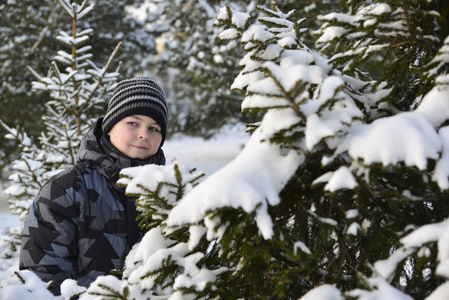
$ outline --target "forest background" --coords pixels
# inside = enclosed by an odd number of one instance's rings
[[[375,297],[382,300],[383,292],[398,299],[441,299],[447,289],[447,231],[448,147],[447,143],[449,44],[449,4],[445,1],[354,0],[340,1],[269,1],[191,1],[95,1],[95,9],[77,24],[90,39],[90,52],[101,65],[110,64],[110,54],[121,41],[121,49],[114,53],[114,67],[120,67],[111,78],[99,76],[101,69],[94,69],[90,75],[105,79],[121,79],[138,74],[157,76],[167,91],[172,118],[170,135],[181,133],[209,138],[227,126],[245,123],[252,137],[239,161],[212,179],[198,185],[185,198],[171,199],[148,193],[150,189],[135,172],[125,173],[125,185],[145,186],[144,191],[132,190],[147,200],[154,198],[174,211],[144,209],[149,220],[158,220],[149,227],[152,238],[158,238],[170,254],[159,269],[146,270],[138,256],[149,251],[144,242],[131,258],[136,263],[126,271],[118,292],[110,278],[103,278],[83,297],[103,291],[151,295],[167,294],[212,297],[229,292],[230,298],[294,298],[314,291],[329,299]],[[37,78],[44,84],[46,79],[35,75],[48,73],[49,62],[55,59],[62,63],[70,60],[60,49],[59,42],[67,41],[61,33],[70,31],[75,22],[67,22],[57,1],[48,0],[43,3],[9,0],[1,4],[0,48],[2,121],[8,134],[2,142],[1,169],[7,174],[12,160],[30,151],[18,125],[35,138],[45,131],[41,119],[52,103],[52,86],[30,85]],[[88,115],[77,115],[82,122],[103,110],[105,103],[98,101]],[[193,260],[205,278],[185,268]],[[191,220],[179,214],[181,208],[189,208]],[[15,132],[22,147],[9,138]],[[143,272],[144,283],[134,280]],[[21,181],[20,175],[11,179]]]
[[[219,1],[164,1],[126,0],[113,1],[99,0],[95,1],[95,10],[80,22],[79,28],[91,28],[93,32],[90,37],[91,53],[100,64],[104,64],[119,41],[124,42],[114,61],[122,63],[119,80],[140,74],[154,76],[162,82],[170,100],[171,112],[170,134],[181,133],[209,138],[226,124],[248,121],[249,116],[241,113],[242,94],[229,89],[239,71],[237,67],[242,50],[236,47],[225,54],[219,49],[225,47],[217,40],[218,30],[211,26],[217,14],[216,8],[226,4]],[[31,84],[35,79],[26,66],[32,67],[40,74],[48,73],[48,66],[61,46],[56,39],[60,31],[71,30],[72,24],[65,19],[61,8],[56,0],[34,1],[4,0],[0,12],[0,99],[1,107],[0,118],[11,127],[23,126],[30,136],[39,136],[44,128],[41,118],[45,110],[45,104],[49,99],[49,93],[37,93],[32,91]],[[316,16],[337,10],[340,1],[283,1],[276,1],[277,6],[284,11],[295,9],[299,16],[306,16],[304,27],[320,28]],[[14,159],[20,156],[14,143],[0,134],[0,172],[4,172]],[[257,5],[270,6],[272,1],[233,1],[234,5],[244,7],[255,18]],[[313,45],[312,37],[305,37]],[[306,35],[313,35],[311,30]],[[104,109],[100,107],[95,113]]]

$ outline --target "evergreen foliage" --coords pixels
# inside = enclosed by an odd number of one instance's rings
[[[436,152],[429,145],[438,143],[438,130],[444,142],[447,105],[441,103],[441,116],[429,108],[448,96],[444,36],[425,37],[418,52],[392,46],[403,43],[403,20],[399,14],[403,3],[378,1],[366,6],[359,2],[347,14],[322,16],[319,43],[330,57],[325,57],[308,47],[302,39],[304,32],[293,10],[285,14],[274,5],[271,9],[258,7],[263,14],[253,24],[249,14],[234,10],[229,6],[220,12],[216,24],[223,28],[219,38],[224,41],[238,40],[246,54],[240,62],[242,69],[231,87],[244,93],[243,110],[261,115],[261,121],[251,126],[253,133],[250,141],[233,166],[241,164],[240,172],[224,169],[192,190],[170,211],[165,225],[152,229],[146,238],[155,240],[166,232],[190,226],[189,235],[160,239],[167,244],[152,249],[144,239],[131,257],[140,257],[145,253],[146,260],[139,265],[127,264],[125,283],[139,286],[145,296],[182,296],[190,298],[296,299],[311,292],[325,291],[328,298],[345,297],[351,298],[378,297],[387,289],[400,299],[427,297],[446,283],[444,233],[423,237],[422,231],[442,232],[447,220],[446,190],[448,186],[444,147]],[[343,28],[351,18],[359,18],[383,30],[387,27],[392,50],[404,53],[371,51],[370,44],[376,49],[377,40],[365,37],[359,27],[356,42],[352,43],[351,35],[343,35],[351,45],[342,52],[344,41],[329,38],[330,34],[346,32]],[[441,29],[436,8],[431,6],[424,6],[433,13],[420,12],[421,16],[432,15],[430,23]],[[383,73],[371,68],[373,62],[389,62]],[[386,141],[376,145],[368,142],[378,134],[384,134]],[[174,250],[177,240],[195,245],[185,249]],[[395,144],[390,138],[400,139],[405,148],[402,152],[394,150]],[[186,260],[191,260],[197,269],[186,276]],[[252,168],[260,184],[242,174]],[[134,276],[151,270],[143,283],[138,283]],[[401,78],[402,71],[390,69],[391,65],[409,70],[410,74]],[[416,156],[410,146],[423,147],[422,155]],[[254,157],[263,157],[263,161],[243,163],[250,158],[248,153]],[[396,22],[396,27],[388,26],[372,18]],[[345,20],[338,29],[327,20]],[[270,177],[272,189],[267,187],[265,172],[275,174]],[[367,144],[378,150],[366,153],[361,146]],[[341,43],[335,55],[329,55],[334,43]],[[201,271],[209,275],[193,281]],[[366,35],[377,31],[368,25]],[[237,177],[229,183],[227,173]],[[408,76],[415,76],[410,88]],[[421,78],[418,70],[427,70]],[[196,254],[203,258],[195,261]],[[400,134],[413,134],[405,138]]]
[[[202,233],[204,229],[200,226],[191,227],[185,226],[174,230],[166,226],[167,215],[175,204],[198,183],[204,173],[194,170],[190,170],[176,162],[166,167],[154,165],[126,169],[121,172],[121,178],[118,183],[127,187],[127,194],[140,196],[136,203],[137,209],[141,212],[140,223],[148,232],[138,247],[133,250],[128,256],[126,262],[127,267],[124,272],[122,283],[111,276],[106,277],[117,284],[94,283],[86,296],[91,295],[97,295],[114,299],[149,299],[153,296],[169,295],[177,284],[176,280],[181,276],[190,277],[192,272],[196,269],[195,265],[201,261],[203,255],[199,255],[208,249],[203,247],[209,243],[204,243],[202,248],[190,251],[190,248],[195,246],[189,236],[198,231]],[[199,292],[196,288],[198,282],[192,278],[193,286],[183,286],[178,289],[187,293]],[[142,250],[149,255],[142,255],[137,254]],[[165,272],[159,272],[162,268]]]
[[[447,6],[446,1],[408,1],[383,0],[369,1],[353,0],[342,11],[321,16],[323,24],[316,32],[319,51],[308,45],[311,37],[303,26],[305,22],[295,10],[285,12],[273,3],[271,7],[259,6],[256,18],[230,4],[220,10],[215,25],[220,28],[219,39],[229,45],[241,45],[243,53],[239,65],[241,69],[232,84],[231,89],[243,93],[242,110],[260,119],[248,127],[253,134],[241,154],[229,165],[197,185],[201,173],[191,172],[176,163],[168,166],[146,166],[123,170],[120,183],[126,186],[127,193],[139,196],[138,206],[142,213],[141,224],[150,230],[128,255],[122,280],[111,275],[99,277],[79,299],[92,299],[97,296],[114,299],[195,299],[199,298],[252,299],[445,299],[449,290],[448,243],[449,134],[448,123],[449,110]]]
[[[175,99],[175,105],[172,109],[172,115],[170,127],[173,132],[182,132],[188,134],[210,137],[220,128],[226,124],[238,122],[243,117],[236,112],[240,111],[241,96],[236,93],[231,92],[229,88],[234,77],[238,74],[237,65],[241,50],[237,44],[226,47],[217,42],[218,30],[212,26],[221,1],[181,1],[172,0],[163,2],[153,1],[159,7],[150,18],[152,31],[161,30],[161,39],[164,50],[155,63],[156,68],[160,76],[174,77],[166,88],[170,93],[171,98]],[[232,5],[240,8],[247,4],[242,1],[236,1]]]
[[[9,0],[0,2],[0,38],[2,42],[0,46],[0,102],[2,106],[0,113],[0,118],[8,124],[14,127],[18,125],[26,129],[31,136],[39,135],[45,129],[45,125],[39,121],[45,112],[45,103],[50,100],[47,92],[37,94],[32,92],[31,83],[34,79],[33,75],[26,70],[26,66],[30,66],[40,74],[46,74],[48,62],[53,60],[56,52],[62,45],[56,38],[61,31],[70,32],[72,27],[71,22],[66,22],[65,13],[57,0],[34,1],[30,0]],[[95,34],[90,37],[91,52],[100,64],[106,64],[110,55],[110,50],[122,41],[122,47],[116,59],[124,64],[122,79],[131,77],[145,68],[150,55],[155,53],[155,45],[154,36],[145,28],[145,24],[137,19],[129,16],[127,7],[139,5],[143,0],[124,0],[116,1],[101,0],[95,1],[96,9],[85,17],[77,21],[80,28],[93,29]],[[20,156],[15,143],[1,136],[0,141],[0,172],[15,159]]]
[[[42,119],[45,129],[39,137],[30,138],[22,127],[13,128],[8,126],[5,122],[0,120],[0,124],[7,133],[6,138],[13,140],[18,145],[22,154],[21,159],[14,161],[12,167],[13,173],[9,176],[10,186],[4,191],[9,197],[10,211],[23,220],[33,199],[46,180],[58,172],[75,163],[75,157],[79,147],[81,137],[88,129],[94,118],[98,117],[98,109],[110,95],[119,76],[118,72],[109,72],[113,59],[117,54],[121,44],[117,46],[104,67],[98,67],[92,60],[91,47],[88,43],[91,29],[78,29],[78,20],[81,20],[92,11],[94,5],[87,5],[87,0],[80,4],[66,0],[60,0],[59,3],[63,8],[73,27],[69,32],[62,31],[57,38],[61,43],[65,44],[65,50],[59,50],[46,76],[42,76],[30,66],[30,70],[37,80],[33,82],[33,91],[38,92],[48,92],[50,99],[45,105],[46,111]],[[11,232],[15,237],[13,244],[20,244],[21,232]],[[60,69],[61,64],[65,69]]]
[[[175,104],[172,109],[171,131],[193,135],[199,135],[207,138],[211,136],[226,124],[238,122],[250,122],[252,116],[245,114],[240,114],[242,97],[238,92],[229,89],[239,72],[237,65],[244,53],[238,40],[233,41],[227,44],[219,43],[218,39],[219,29],[213,26],[218,10],[229,3],[229,6],[238,11],[246,11],[254,21],[259,13],[256,9],[256,5],[270,5],[270,1],[219,1],[183,1],[171,0],[169,1],[150,1],[158,7],[149,18],[152,32],[160,32],[164,51],[155,62],[155,66],[160,76],[169,78],[166,88],[170,92]],[[329,11],[337,6],[338,0],[333,0],[326,3],[311,1],[297,1],[287,0],[277,3],[279,8],[287,11],[294,8],[308,15],[312,15]],[[306,32],[304,39],[311,39],[310,32]],[[316,22],[316,18],[307,18],[306,22]],[[174,76],[173,80],[169,81],[170,76]]]
[[[151,172],[153,168],[143,168],[147,173],[141,172],[140,176],[146,181],[146,174],[153,176],[158,179],[151,182],[157,186],[148,188],[145,186],[146,182],[138,183],[138,191],[134,194],[130,192],[126,193],[131,196],[140,196],[136,203],[137,209],[140,213],[138,217],[140,227],[149,230],[158,227],[163,227],[169,213],[175,204],[189,191],[198,184],[200,178],[204,176],[205,173],[194,170],[188,171],[184,166],[180,166],[176,161],[171,166],[170,170],[163,173],[159,170],[161,167],[156,167],[154,172]],[[120,184],[130,187],[133,179],[132,173],[128,176],[125,170],[121,174]],[[163,175],[163,179],[158,177]],[[137,169],[133,169],[134,173]]]
[[[387,82],[391,92],[384,100],[390,102],[399,110],[406,111],[413,109],[418,103],[415,98],[426,93],[433,87],[433,82],[422,79],[423,69],[435,57],[448,33],[448,19],[443,17],[449,12],[449,4],[445,1],[411,1],[391,0],[377,1],[370,5],[366,5],[366,1],[354,0],[348,2],[349,13],[333,13],[322,16],[321,20],[324,24],[317,33],[320,37],[317,42],[323,52],[332,55],[331,62],[347,74],[368,75],[379,83]],[[328,34],[332,34],[332,38],[328,38]]]

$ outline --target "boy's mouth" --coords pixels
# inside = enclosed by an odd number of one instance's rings
[[[144,146],[137,145],[133,145],[131,146],[140,150],[147,150],[148,148]]]

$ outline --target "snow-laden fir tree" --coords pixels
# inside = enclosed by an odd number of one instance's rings
[[[28,70],[37,78],[33,83],[33,92],[48,92],[51,98],[45,105],[46,110],[42,120],[46,130],[39,136],[33,137],[28,136],[25,129],[21,127],[13,128],[0,119],[0,124],[7,133],[6,137],[14,141],[21,150],[22,157],[15,161],[12,166],[13,173],[9,176],[10,183],[4,192],[8,197],[11,212],[23,220],[33,199],[46,180],[56,173],[75,163],[75,157],[82,137],[99,113],[99,108],[104,107],[105,100],[112,92],[119,74],[115,71],[111,73],[109,70],[121,44],[117,45],[105,66],[99,67],[92,60],[91,47],[88,43],[92,30],[77,27],[78,21],[83,19],[93,10],[94,6],[86,1],[80,4],[66,0],[59,0],[59,4],[63,9],[67,18],[73,26],[69,32],[61,31],[57,39],[62,45],[62,50],[58,51],[46,75],[42,76],[32,68]],[[22,227],[12,230],[11,250],[16,251],[16,245],[20,244]]]
[[[202,226],[186,226],[175,228],[167,227],[166,223],[168,214],[176,203],[195,187],[204,173],[173,162],[167,166],[149,165],[145,167],[136,167],[123,170],[118,184],[127,186],[127,194],[140,197],[136,202],[137,210],[141,212],[140,218],[141,226],[149,231],[139,244],[131,251],[126,260],[127,269],[122,274],[123,280],[118,279],[117,274],[102,276],[86,293],[86,288],[77,285],[75,280],[67,279],[61,284],[61,298],[70,299],[78,295],[82,299],[149,299],[156,294],[168,296],[173,293],[172,287],[181,275],[189,276],[199,271],[195,264],[203,259],[202,253],[208,252],[209,243],[203,241],[200,248],[196,248],[195,255],[185,257],[191,247],[198,247],[195,238],[201,238],[206,229]],[[26,270],[16,272],[11,278],[0,282],[0,297],[9,297],[20,288],[27,297],[45,297],[45,299],[58,299],[47,290],[50,283],[44,283],[32,272]],[[195,278],[199,280],[208,273],[206,278],[222,271],[216,271],[202,270],[201,275]],[[161,267],[168,272],[159,272]],[[182,297],[182,292],[177,294]]]
[[[44,113],[45,109],[45,104],[49,99],[48,93],[37,94],[32,92],[31,83],[34,79],[31,73],[26,71],[26,66],[30,66],[40,74],[46,74],[48,67],[48,62],[54,58],[55,52],[60,46],[56,38],[61,31],[70,32],[72,27],[71,22],[67,22],[66,14],[56,0],[35,1],[31,0],[9,0],[0,2],[0,102],[2,106],[0,113],[0,119],[13,127],[19,125],[27,129],[28,135],[37,136],[46,127],[39,121]],[[116,1],[99,0],[91,2],[95,4],[95,9],[85,17],[77,21],[79,28],[91,28],[96,33],[90,36],[91,52],[100,66],[106,64],[111,52],[118,43],[122,41],[122,46],[115,60],[121,61],[126,68],[122,68],[121,79],[132,77],[137,72],[146,68],[146,64],[151,60],[156,48],[154,37],[145,27],[145,23],[129,14],[129,8],[139,5],[143,0],[122,0]],[[2,136],[0,140],[0,153],[4,150],[5,156],[0,162],[0,172],[15,159],[19,157],[20,153],[14,145]]]
[[[59,7],[47,1],[43,4],[30,0],[22,1],[3,1],[0,7],[0,39],[2,43],[0,47],[0,102],[2,106],[0,118],[9,124],[15,126],[20,119],[20,125],[26,128],[31,128],[37,132],[42,131],[43,127],[38,121],[43,112],[46,94],[34,95],[31,91],[31,83],[32,77],[31,73],[26,71],[27,64],[36,67],[43,61],[49,62],[54,54],[54,49],[50,57],[48,49],[54,47],[54,43],[47,45],[46,41],[48,32],[58,18]],[[5,166],[12,161],[11,157],[13,152],[17,158],[18,152],[16,146],[3,136],[0,138],[1,146],[1,152],[5,152],[5,158],[0,163],[2,173]],[[17,107],[21,107],[20,111]]]
[[[449,114],[449,91],[447,70],[447,40],[444,31],[444,2],[418,1],[420,10],[394,1],[353,1],[348,13],[323,15],[324,26],[317,32],[319,44],[326,48],[327,57],[308,48],[300,38],[304,31],[294,12],[284,13],[276,8],[260,8],[265,15],[252,25],[249,15],[227,7],[220,11],[216,24],[225,27],[219,38],[223,40],[239,40],[247,53],[240,63],[243,68],[232,87],[246,93],[242,106],[245,111],[256,111],[264,115],[260,122],[252,125],[252,136],[242,153],[230,164],[195,187],[175,205],[159,232],[151,231],[151,238],[167,242],[162,246],[139,245],[128,262],[124,280],[110,284],[100,277],[88,292],[97,292],[104,284],[113,292],[115,286],[131,288],[152,296],[198,298],[260,299],[271,298],[337,299],[344,297],[363,299],[408,299],[415,298],[444,299],[447,292],[447,195],[449,168],[446,125]],[[178,230],[189,227],[188,248],[176,248],[179,242],[162,238],[169,232]],[[413,47],[404,41],[407,33],[417,43]],[[340,43],[336,54],[329,54],[333,43]],[[385,62],[384,70],[372,67],[375,62]],[[426,28],[417,20],[430,20]],[[357,27],[352,34],[347,25]],[[351,58],[347,64],[339,58]]]
[[[311,182],[298,182],[298,177],[307,177],[303,172],[311,173],[309,180],[318,178],[324,172],[316,158],[332,151],[323,147],[310,154],[307,145],[312,147],[319,142],[319,138],[304,139],[307,116],[316,112],[333,121],[335,134],[343,137],[353,121],[364,117],[355,104],[356,91],[365,85],[361,81],[350,77],[344,78],[327,63],[326,59],[310,50],[301,42],[300,37],[304,31],[292,13],[286,14],[276,10],[261,9],[264,14],[257,25],[250,26],[248,14],[228,9],[222,9],[216,25],[229,26],[220,36],[223,40],[240,39],[247,54],[241,63],[243,69],[232,87],[248,93],[243,105],[245,110],[259,110],[266,113],[240,156],[225,169],[209,178],[185,196],[169,215],[167,223],[174,227],[150,233],[153,240],[166,233],[189,225],[188,248],[177,248],[183,240],[153,247],[142,264],[128,264],[124,273],[125,283],[108,285],[109,289],[130,285],[154,296],[183,294],[187,297],[220,297],[253,299],[270,297],[283,298],[297,297],[321,282],[326,269],[324,257],[336,257],[334,231],[335,220],[321,216],[313,211],[311,206],[319,193],[311,188]],[[366,94],[359,97],[359,105],[371,109],[376,102]],[[87,292],[96,294],[104,283],[100,279]],[[329,268],[336,277],[342,277],[343,271],[331,264]],[[323,240],[315,245],[315,241],[310,235],[313,228]],[[136,249],[136,256],[140,257],[139,251],[147,251],[145,242]],[[161,262],[156,262],[161,252],[169,256]],[[284,187],[290,180],[291,187],[282,192]],[[296,193],[300,188],[305,194]],[[304,168],[297,172],[299,164]]]
[[[243,116],[237,113],[240,109],[241,96],[229,90],[232,79],[239,73],[235,67],[238,63],[238,58],[241,54],[241,47],[234,45],[225,46],[218,43],[217,38],[219,31],[213,25],[218,10],[226,1],[150,1],[156,7],[149,16],[150,31],[161,31],[161,42],[164,50],[155,62],[155,66],[158,71],[159,76],[166,76],[173,79],[166,87],[172,98],[176,99],[170,126],[174,132],[181,132],[192,135],[198,135],[209,137],[226,124],[237,123]],[[242,9],[248,4],[244,1],[234,1],[231,5],[237,9]]]
[[[220,10],[216,23],[223,30],[219,37],[224,41],[238,40],[247,54],[239,61],[242,69],[231,87],[244,93],[243,110],[262,116],[259,122],[251,124],[252,135],[241,154],[230,164],[192,188],[188,187],[179,202],[163,201],[150,212],[158,221],[128,256],[122,280],[112,276],[100,276],[79,299],[93,299],[98,296],[120,299],[193,299],[202,298],[247,299],[445,299],[449,291],[447,193],[449,186],[449,131],[447,125],[449,114],[449,76],[446,72],[448,47],[445,1],[413,1],[413,8],[403,1],[351,1],[348,11],[322,16],[323,26],[317,32],[317,41],[326,51],[326,55],[313,50],[303,41],[302,21],[295,11],[283,12],[274,5],[270,8],[260,7],[261,15],[254,23],[246,12],[234,10],[229,6]],[[194,180],[198,176],[178,169],[185,181],[174,180],[174,165],[159,168],[157,178],[145,174],[158,172],[148,168],[123,170],[128,193],[137,194],[150,201],[167,198],[169,185]],[[404,33],[422,45],[410,47]],[[371,69],[374,63],[384,61],[385,74],[380,68]],[[332,52],[334,43],[340,43],[337,52]],[[430,20],[426,27],[419,20]],[[73,282],[67,282],[65,287],[73,287]],[[350,25],[358,28],[349,32]]]
[[[155,8],[151,10],[148,20],[151,31],[161,33],[160,40],[164,50],[154,62],[160,76],[174,76],[175,80],[167,80],[166,90],[170,91],[174,102],[171,127],[174,132],[180,131],[186,134],[209,137],[221,129],[225,125],[237,122],[247,122],[252,119],[249,114],[240,114],[240,104],[242,100],[242,95],[229,89],[234,79],[240,71],[236,66],[244,53],[238,40],[225,44],[219,43],[217,37],[220,32],[218,28],[213,25],[218,9],[227,5],[238,11],[244,11],[250,15],[252,19],[256,19],[259,13],[255,5],[270,5],[271,0],[257,1],[214,1],[209,0],[195,1],[182,1],[172,0],[168,1],[146,0]],[[324,2],[283,0],[276,3],[279,8],[288,11],[294,8],[309,16],[330,11],[337,6],[338,0]],[[317,20],[313,17],[306,20],[316,25]],[[304,35],[310,39],[309,32]]]

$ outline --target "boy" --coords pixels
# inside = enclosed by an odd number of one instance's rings
[[[156,82],[147,77],[137,77],[119,82],[109,103],[106,115],[98,120],[83,138],[77,157],[78,163],[74,166],[61,172],[46,183],[35,198],[25,221],[19,265],[19,269],[29,269],[45,281],[54,281],[51,290],[54,295],[60,295],[60,285],[65,279],[70,278],[77,280],[79,285],[88,287],[98,276],[106,274],[113,269],[120,270],[124,267],[124,260],[133,245],[139,241],[144,233],[139,229],[136,218],[135,198],[125,197],[124,188],[116,185],[120,170],[129,167],[148,164],[165,165],[165,157],[161,148],[165,142],[168,120],[168,111],[164,91]]]

